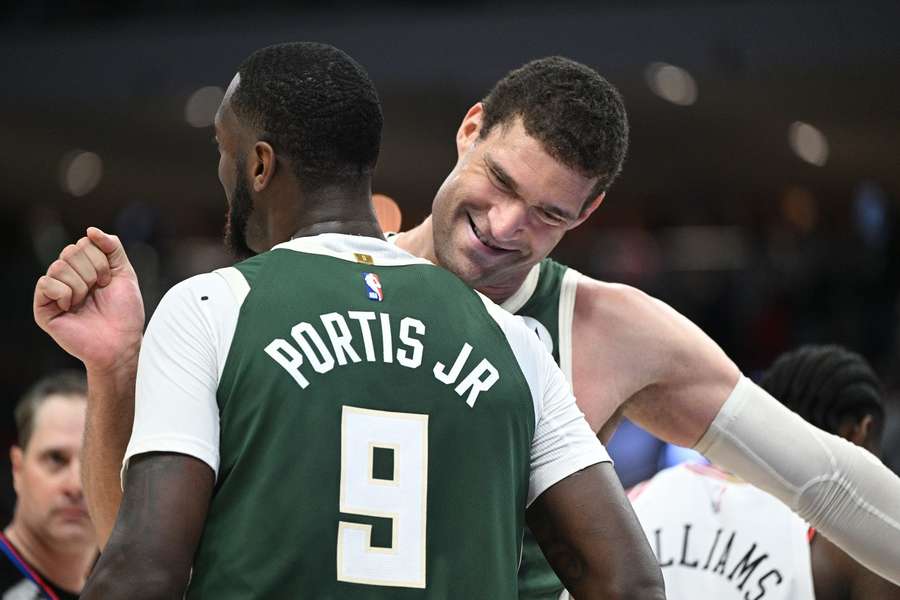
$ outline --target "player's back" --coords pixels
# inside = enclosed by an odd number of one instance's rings
[[[293,241],[243,263],[228,274],[238,295],[245,295],[218,388],[221,465],[188,596],[198,598],[515,598],[520,538],[529,486],[529,454],[535,430],[536,409],[526,377],[505,333],[482,298],[449,273],[379,241],[328,235]]]
[[[651,479],[635,487],[629,494],[636,513],[657,556],[665,579],[667,597],[671,600],[814,600],[807,524],[773,497],[712,467],[702,465],[684,464],[662,471]]]

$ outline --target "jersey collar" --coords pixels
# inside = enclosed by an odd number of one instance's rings
[[[313,236],[298,237],[274,246],[271,250],[284,249],[312,254],[325,255],[351,262],[362,262],[359,255],[371,257],[373,264],[379,265],[394,266],[416,264],[433,264],[426,260],[415,256],[401,249],[395,245],[383,239],[367,236],[332,233],[326,233]]]
[[[507,299],[500,306],[509,312],[514,314],[523,307],[532,296],[538,284],[540,272],[540,263],[533,266],[526,277],[522,285]]]

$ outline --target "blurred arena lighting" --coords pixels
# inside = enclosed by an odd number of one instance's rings
[[[688,106],[696,102],[698,94],[698,88],[695,80],[686,70],[670,64],[659,62],[654,62],[649,65],[644,73],[650,89],[658,96],[677,105]]]
[[[823,133],[813,126],[807,123],[796,121],[790,125],[788,135],[790,145],[794,152],[804,161],[817,166],[824,166],[827,161],[829,150],[827,140]]]
[[[67,244],[71,237],[63,225],[61,216],[56,208],[40,204],[33,207],[29,215],[31,238],[35,254],[41,264],[48,265],[56,259],[61,249]]]
[[[818,206],[816,200],[811,191],[806,188],[798,186],[790,186],[785,191],[781,199],[780,208],[784,219],[802,232],[808,234],[814,230],[818,222]]]
[[[651,278],[657,276],[662,268],[662,250],[658,239],[641,227],[622,227],[605,230],[603,235],[598,237],[593,246],[593,251],[587,254],[591,257],[590,265],[593,270],[600,273],[609,273],[623,282],[638,285],[646,282]]]
[[[60,163],[60,185],[64,191],[76,197],[84,196],[94,190],[102,178],[103,166],[102,159],[95,153],[82,150],[74,150],[65,154]]]
[[[224,95],[222,88],[215,86],[206,86],[195,91],[188,99],[185,106],[185,119],[192,127],[201,128],[211,126],[213,123],[215,114]]]
[[[373,208],[382,231],[387,232],[399,232],[402,224],[402,212],[395,200],[387,195],[376,193],[372,195]]]
[[[663,255],[670,271],[718,271],[739,270],[746,267],[749,253],[743,232],[737,227],[697,226],[685,226],[683,227],[672,227],[662,232],[663,247]]]
[[[888,202],[884,190],[876,183],[872,181],[863,181],[855,188],[853,206],[854,220],[861,235],[866,244],[873,247],[880,248],[885,245],[888,235],[888,219],[887,210]]]

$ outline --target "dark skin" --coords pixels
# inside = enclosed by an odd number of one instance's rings
[[[208,465],[190,456],[170,453],[150,453],[134,457],[130,462],[125,481],[126,490],[112,534],[80,597],[86,599],[126,598],[130,600],[153,599],[181,599],[188,584],[192,561],[200,539],[214,484],[214,473]]]
[[[110,599],[181,598],[188,583],[192,561],[200,540],[214,485],[214,471],[200,460],[180,454],[155,453],[136,456],[130,461],[122,501],[108,542],[82,597]],[[581,471],[552,486],[533,503],[527,517],[551,555],[562,580],[584,598],[664,598],[661,573],[611,465],[602,463]],[[330,233],[342,233],[383,237],[370,204],[370,179],[317,189],[315,194],[305,193],[286,158],[278,155],[269,143],[261,140],[261,132],[241,123],[231,106],[231,97],[239,81],[237,76],[227,92],[214,122],[220,152],[219,175],[230,205],[234,200],[237,177],[245,177],[253,209],[245,223],[231,234],[245,235],[246,246],[259,253],[293,237]],[[115,508],[111,505],[98,507],[106,511]]]
[[[900,600],[900,588],[865,568],[821,535],[816,535],[811,545],[811,558],[814,577],[814,587],[817,600]]]
[[[663,579],[651,549],[611,464],[601,463],[575,473],[546,490],[527,510],[526,519],[545,556],[571,595],[579,600],[632,598],[644,600],[665,599]],[[610,518],[609,515],[627,515],[631,518]]]
[[[810,550],[816,600],[900,600],[900,586],[897,586],[866,569],[823,536],[817,534],[812,541]],[[880,456],[880,427],[871,415],[867,415],[860,421],[849,419],[841,423],[836,433],[848,440],[867,449],[877,456]]]

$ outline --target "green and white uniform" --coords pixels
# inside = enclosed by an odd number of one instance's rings
[[[134,429],[125,460],[145,452],[179,452],[205,461],[217,475],[216,483],[187,598],[301,598],[332,599],[517,598],[516,576],[526,506],[555,482],[585,467],[609,459],[575,405],[567,381],[529,329],[449,273],[375,238],[329,234],[293,240],[231,268],[191,278],[170,290],[152,318],[140,355]]]
[[[522,286],[500,306],[510,312],[522,316],[528,326],[532,328],[560,366],[567,380],[572,382],[572,326],[577,283],[581,276],[578,272],[550,259],[546,259],[533,267]],[[519,598],[525,600],[556,600],[565,589],[547,561],[530,531],[526,529],[523,547],[523,555],[519,573]]]

